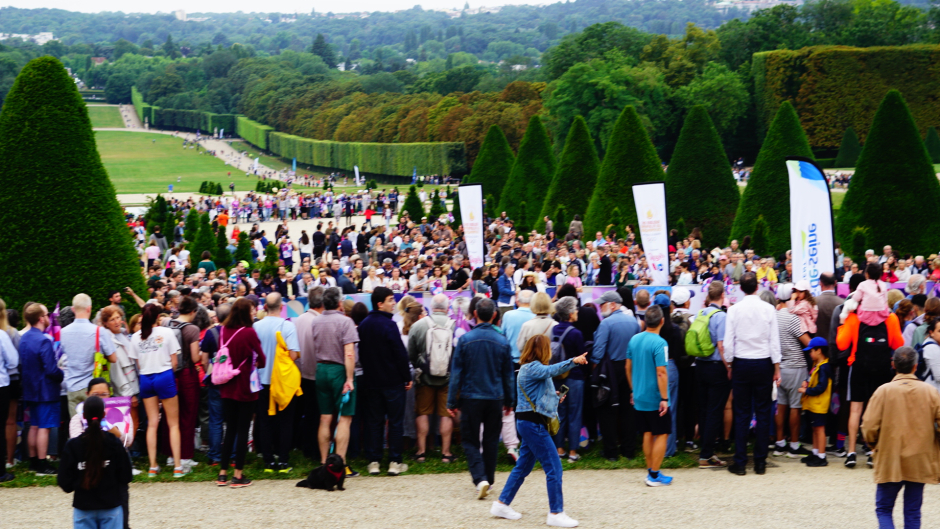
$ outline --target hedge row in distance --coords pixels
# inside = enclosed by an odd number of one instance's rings
[[[211,134],[218,130],[227,130],[235,134],[236,122],[236,114],[219,114],[194,110],[165,109],[145,103],[142,96],[136,87],[132,87],[132,102],[139,118],[142,123],[145,119],[151,127],[161,129],[180,129],[194,131],[201,131],[206,134]]]

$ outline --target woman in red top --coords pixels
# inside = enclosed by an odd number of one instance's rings
[[[221,344],[227,347],[232,366],[240,371],[238,375],[219,387],[223,411],[223,420],[226,426],[217,485],[222,486],[228,485],[227,471],[230,457],[237,437],[238,445],[235,449],[235,474],[230,486],[237,488],[251,485],[251,480],[244,476],[243,469],[247,447],[249,428],[258,395],[250,390],[250,377],[254,367],[265,367],[266,360],[260,341],[253,327],[254,304],[247,299],[242,298],[235,301],[228,317],[223,324],[219,338]]]

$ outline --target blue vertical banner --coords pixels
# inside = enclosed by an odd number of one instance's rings
[[[804,280],[809,282],[813,294],[817,296],[820,292],[819,277],[824,272],[833,273],[835,268],[833,227],[831,197],[827,179],[822,170],[810,159],[799,157],[786,157],[786,163],[789,177],[790,199],[790,223],[793,270],[793,282]]]
[[[296,170],[297,160],[295,156],[292,161],[292,171],[295,172],[296,172]]]
[[[416,184],[417,180],[417,170],[416,166],[414,166],[412,180],[411,184],[413,185]]]

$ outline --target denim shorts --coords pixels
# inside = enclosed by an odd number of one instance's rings
[[[162,400],[172,398],[177,396],[177,388],[175,378],[171,369],[160,373],[140,376],[140,398],[145,399],[153,397],[157,397]]]
[[[24,402],[24,406],[29,410],[31,426],[44,429],[58,427],[60,424],[60,404],[57,400],[52,402]]]

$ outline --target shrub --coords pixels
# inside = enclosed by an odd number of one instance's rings
[[[553,226],[556,238],[563,239],[568,232],[568,226],[570,221],[566,207],[562,204],[559,204],[550,218],[553,220]]]
[[[762,256],[770,254],[769,245],[769,228],[763,216],[762,215],[757,218],[751,231],[751,249],[753,249],[756,255]]]
[[[113,187],[99,156],[86,106],[61,62],[49,55],[31,61],[22,68],[6,97],[0,116],[0,180],[0,247],[4,250],[0,263],[0,294],[9,308],[21,308],[26,301],[42,302],[52,310],[57,302],[69,305],[74,295],[82,292],[90,295],[97,306],[104,306],[109,290],[126,287],[142,292],[145,288],[138,257]],[[136,304],[126,304],[127,311],[138,311]]]
[[[837,156],[833,162],[831,167],[840,168],[855,167],[859,155],[861,151],[861,146],[853,128],[849,127],[845,132]]]
[[[940,164],[940,136],[937,131],[936,127],[929,127],[925,140],[925,146],[933,164]]]
[[[432,222],[436,221],[436,219],[442,215],[447,212],[443,206],[442,206],[440,197],[437,191],[436,191],[431,194],[431,205],[430,209],[428,213],[429,221]]]
[[[190,244],[189,248],[191,252],[190,262],[194,265],[201,260],[201,256],[204,251],[209,251],[211,255],[215,250],[216,244],[209,218],[208,212],[200,215],[199,228],[194,241]]]
[[[162,195],[158,194],[151,204],[145,216],[145,226],[148,234],[153,233],[156,226],[160,226],[165,235],[169,231],[168,222],[171,218],[166,200]]]
[[[740,239],[749,234],[759,216],[764,216],[766,224],[773,227],[769,233],[767,250],[776,256],[790,248],[790,213],[788,175],[785,160],[786,156],[802,156],[812,159],[813,155],[793,106],[788,102],[783,102],[765,138],[749,180],[739,204],[732,228],[731,239]]]
[[[553,222],[556,233],[567,233],[567,226],[553,216],[561,205],[565,215],[582,214],[587,210],[589,201],[596,185],[600,164],[591,134],[583,117],[577,116],[573,121],[565,142],[557,167],[537,221],[534,228],[540,231],[544,229],[544,217],[549,216]],[[565,232],[558,232],[564,225]]]
[[[740,197],[740,193],[718,134],[704,106],[694,106],[687,115],[666,174],[667,209],[670,223],[675,222],[681,217],[687,225],[699,228],[709,236],[702,241],[705,248],[727,245]],[[689,233],[683,230],[678,234],[684,238]]]
[[[865,228],[856,226],[852,230],[851,235],[850,256],[855,261],[861,263],[865,262],[865,253],[868,248],[870,248],[869,241],[869,231]]]
[[[501,196],[499,210],[507,212],[508,216],[524,226],[531,226],[535,224],[556,168],[556,162],[551,142],[547,132],[539,116],[535,115],[531,119],[519,147],[519,151]],[[521,210],[521,203],[527,204],[525,215]]]
[[[222,226],[219,226],[217,231],[214,258],[213,260],[217,268],[228,268],[232,261],[232,253],[227,249],[228,245],[228,239],[226,235],[226,227]]]
[[[425,214],[416,186],[412,185],[409,190],[408,194],[400,211],[399,220],[403,214],[407,213],[412,220],[416,222],[420,222],[420,220]]]
[[[496,208],[497,202],[492,194],[485,195],[485,202],[484,213],[487,218],[493,219],[500,215]]]
[[[459,191],[451,193],[448,193],[448,197],[450,197],[453,201],[453,206],[451,210],[451,213],[454,218],[454,222],[450,225],[454,228],[456,228],[462,225],[461,211],[460,206],[459,195]]]
[[[636,210],[633,203],[632,184],[644,182],[662,181],[664,177],[661,161],[634,107],[627,105],[621,113],[611,133],[606,152],[584,221],[585,234],[592,234],[605,228],[609,214],[616,205],[625,202],[624,220],[626,224],[638,225]]]
[[[487,203],[487,207],[497,208],[500,195],[512,170],[515,161],[515,157],[509,144],[501,129],[496,125],[491,125],[481,147],[470,174],[463,183],[482,183],[484,196],[492,195],[498,203]]]
[[[200,219],[200,216],[197,209],[193,206],[189,211],[185,220],[184,229],[184,240],[188,242],[194,241],[198,232]]]
[[[233,258],[235,263],[245,261],[250,264],[254,262],[254,259],[251,252],[252,246],[247,232],[243,231],[239,233],[236,249]]]
[[[273,243],[269,243],[265,249],[264,254],[264,259],[260,266],[260,271],[262,278],[267,274],[271,274],[272,276],[276,276],[279,266],[280,261],[279,258],[279,252],[277,246]]]
[[[842,241],[849,241],[854,227],[868,228],[869,242],[873,247],[891,244],[896,252],[928,255],[935,252],[940,243],[940,215],[928,214],[918,215],[916,227],[912,226],[910,217],[902,213],[909,211],[932,211],[940,201],[940,186],[927,151],[901,93],[891,89],[887,94],[878,109],[836,221],[836,239]]]

